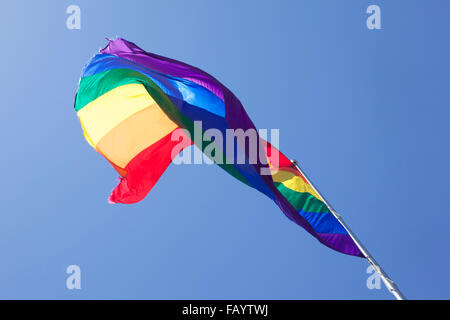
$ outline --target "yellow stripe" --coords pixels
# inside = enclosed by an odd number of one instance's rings
[[[86,138],[91,145],[96,146],[99,141],[112,129],[124,120],[136,113],[156,103],[148,93],[143,85],[134,83],[120,86],[102,95],[81,109],[77,113],[84,131]]]
[[[87,142],[95,149],[95,145],[94,144],[90,138],[84,126],[82,121],[80,120],[81,125],[83,132],[83,134]]]
[[[324,201],[314,190],[311,185],[307,183],[300,177],[290,172],[280,170],[275,174],[273,176],[273,181],[281,183],[286,187],[292,190],[303,193],[305,192],[309,193],[318,199]]]
[[[96,144],[96,149],[116,165],[123,168],[139,153],[165,136],[178,127],[173,121],[169,119],[159,106],[155,102],[153,104],[129,117],[111,130]]]

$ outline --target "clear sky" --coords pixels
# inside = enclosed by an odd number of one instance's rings
[[[117,172],[85,142],[73,105],[81,69],[106,42],[105,37],[122,36],[146,50],[190,63],[214,75],[238,96],[258,128],[280,128],[280,149],[289,157],[298,159],[303,169],[410,299],[450,299],[449,253],[450,197],[450,125],[449,1],[237,1],[134,1],[10,1],[3,3],[0,15],[2,76],[0,80],[1,116],[0,253],[0,298],[121,299],[391,299],[386,290],[369,290],[366,286],[366,261],[330,250],[285,217],[275,204],[263,195],[232,178],[217,166],[201,165],[171,166],[143,202],[133,205],[109,205],[106,198],[116,183]],[[381,6],[381,30],[367,30],[365,9],[372,3]],[[66,29],[66,8],[73,3],[81,7],[81,30]],[[73,264],[81,266],[81,290],[66,289],[66,267]]]

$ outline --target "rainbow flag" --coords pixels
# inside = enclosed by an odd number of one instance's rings
[[[214,162],[234,177],[272,199],[289,219],[301,226],[325,245],[342,253],[363,257],[362,253],[347,232],[333,215],[322,199],[292,162],[268,142],[258,136],[258,152],[263,151],[264,157],[251,161],[250,147],[234,136],[227,138],[232,140],[237,149],[231,152],[215,139],[204,145],[194,140],[199,131],[204,135],[210,129],[219,130],[225,138],[227,130],[257,131],[242,105],[233,93],[212,76],[199,69],[184,63],[144,51],[133,43],[120,38],[109,41],[108,45],[92,58],[83,71],[75,101],[75,108],[86,139],[92,147],[106,158],[120,175],[120,181],[109,197],[111,203],[134,203],[144,199],[177,154],[194,143],[203,151],[214,146]],[[238,157],[243,154],[246,161],[238,161]]]

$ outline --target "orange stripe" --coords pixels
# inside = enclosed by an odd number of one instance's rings
[[[96,145],[96,149],[108,159],[117,166],[121,168],[125,168],[129,161],[135,157],[138,153],[159,140],[178,127],[172,120],[171,121],[158,105],[155,103],[145,109],[134,114],[109,131]]]

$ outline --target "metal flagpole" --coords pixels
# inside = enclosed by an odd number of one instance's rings
[[[380,276],[384,283],[386,287],[394,297],[398,300],[406,300],[406,299],[398,287],[389,277],[386,273],[376,261],[369,252],[362,244],[360,241],[347,225],[344,221],[342,217],[337,213],[320,193],[310,181],[303,171],[300,168],[297,160],[290,160],[302,174],[313,189],[323,200],[326,205],[331,212],[334,216],[346,230],[364,256]]]

